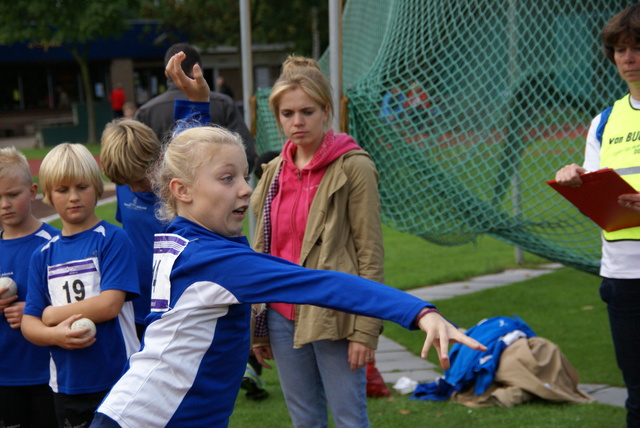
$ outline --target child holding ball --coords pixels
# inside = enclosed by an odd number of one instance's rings
[[[307,269],[282,259],[253,251],[241,231],[252,191],[247,182],[249,171],[242,141],[238,135],[218,127],[199,127],[186,130],[175,136],[165,150],[163,159],[154,172],[152,182],[163,203],[159,214],[171,221],[165,233],[156,235],[154,247],[154,283],[152,291],[152,314],[149,318],[143,349],[131,357],[129,368],[100,405],[91,427],[142,427],[227,426],[241,382],[250,345],[249,328],[253,303],[278,302],[313,304],[358,314],[392,320],[410,329],[420,328],[427,333],[423,354],[424,358],[433,343],[444,369],[448,368],[448,342],[459,342],[476,349],[486,349],[483,345],[463,334],[438,314],[432,305],[399,290],[359,277],[339,272]]]
[[[6,283],[13,281],[17,286],[17,295],[0,299],[0,397],[0,426],[41,427],[57,427],[51,389],[48,384],[49,376],[49,350],[34,345],[25,339],[20,330],[27,291],[28,261],[34,251],[60,232],[56,229],[36,219],[31,213],[31,204],[37,194],[37,186],[33,181],[28,163],[24,155],[14,148],[0,148],[0,223],[3,229],[0,233],[0,276]],[[6,290],[7,286],[0,286],[0,297]]]
[[[95,213],[95,206],[103,191],[103,184],[98,165],[89,151],[82,144],[60,144],[49,152],[42,162],[39,175],[45,202],[53,206],[60,216],[63,226],[61,234],[35,252],[31,257],[27,299],[22,322],[22,331],[25,337],[34,344],[49,347],[52,360],[50,385],[54,392],[54,400],[59,426],[88,426],[98,405],[122,373],[129,356],[139,348],[131,299],[139,294],[133,246],[125,231],[98,218]],[[86,335],[90,328],[72,329],[71,324],[84,316],[96,324],[97,333]]]

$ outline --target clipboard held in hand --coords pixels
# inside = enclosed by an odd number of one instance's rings
[[[631,227],[640,226],[640,215],[634,211],[618,204],[618,196],[622,194],[639,193],[613,169],[606,168],[597,171],[585,173],[580,175],[583,182],[579,187],[573,187],[561,185],[554,180],[547,181],[547,183],[605,231],[610,232]]]

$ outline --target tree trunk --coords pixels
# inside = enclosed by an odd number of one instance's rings
[[[85,43],[81,54],[77,46],[72,49],[72,54],[79,65],[80,69],[82,83],[83,83],[85,103],[87,111],[87,129],[88,127],[87,143],[93,143],[97,142],[95,122],[96,124],[95,115],[95,107],[93,101],[93,91],[87,56],[87,47]]]

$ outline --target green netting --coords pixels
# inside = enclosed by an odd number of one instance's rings
[[[384,223],[441,245],[459,245],[473,240],[481,234],[489,234],[532,253],[593,273],[598,272],[600,253],[600,230],[546,184],[565,163],[582,162],[586,134],[592,117],[627,92],[613,66],[604,59],[599,43],[599,32],[606,21],[630,2],[611,0],[559,0],[537,1],[347,0],[343,18],[343,85],[349,100],[349,133],[373,156],[380,174],[380,190]],[[268,89],[259,92],[257,147],[259,151],[281,149],[282,141],[267,105]],[[413,86],[421,88],[427,98],[412,106],[408,94]],[[326,55],[321,61],[324,70],[328,70]],[[386,94],[390,104],[382,106]]]

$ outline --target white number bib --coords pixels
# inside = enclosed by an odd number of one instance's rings
[[[71,261],[48,267],[47,275],[49,292],[51,297],[53,306],[61,306],[80,301],[100,294],[100,283],[101,279],[98,260],[97,258],[93,257],[87,259]]]
[[[163,312],[170,309],[169,305],[171,294],[171,289],[170,276],[174,262],[187,245],[189,241],[178,235],[172,234],[155,234],[154,239],[153,270],[153,275],[151,301],[151,312]]]

